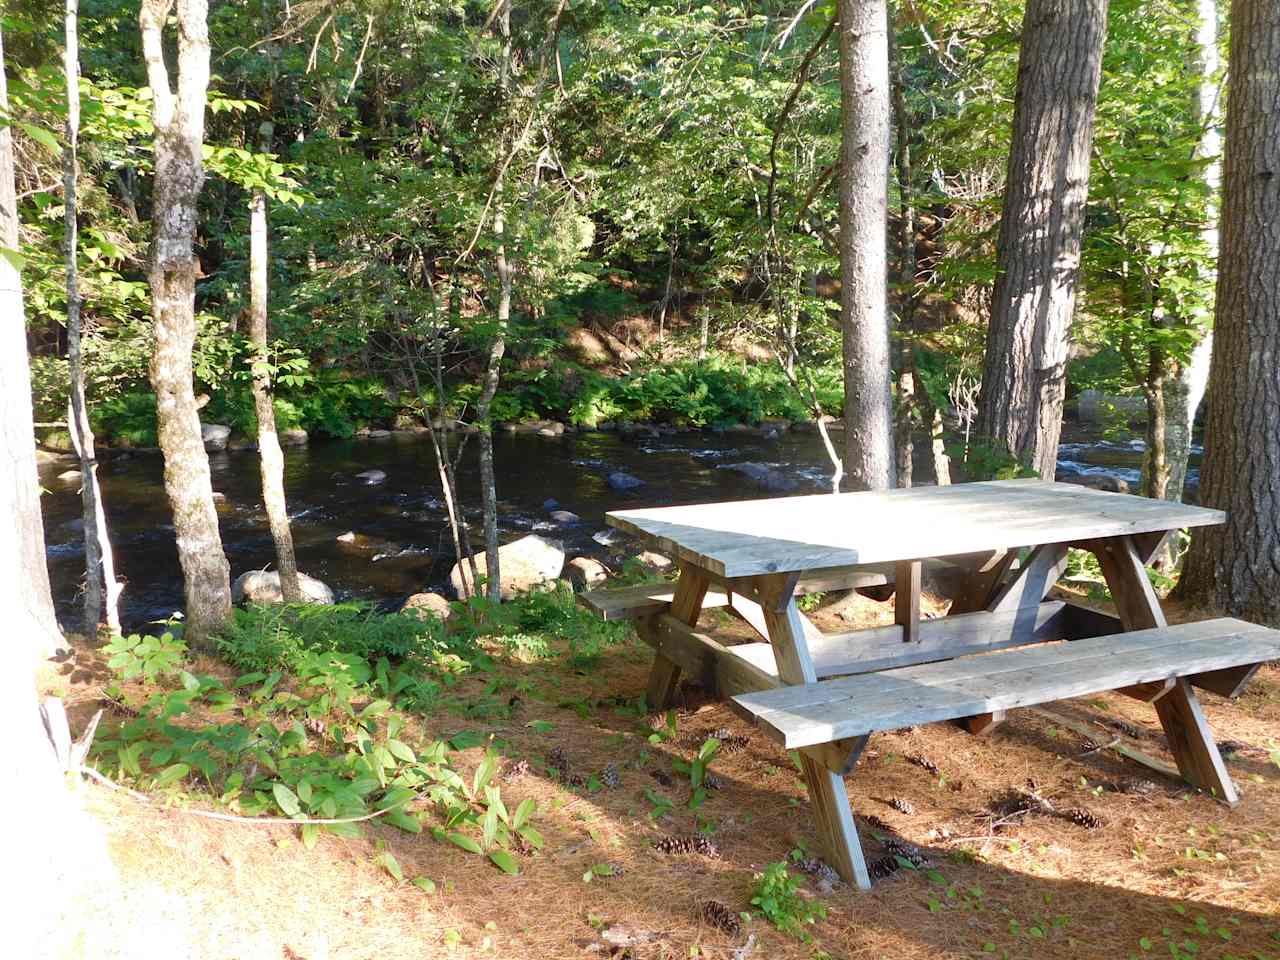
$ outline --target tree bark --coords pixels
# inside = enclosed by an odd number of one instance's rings
[[[899,304],[898,317],[899,361],[898,392],[894,436],[898,486],[906,488],[913,486],[913,452],[912,429],[920,407],[915,374],[913,325],[916,300],[916,231],[910,143],[911,126],[906,104],[903,74],[893,25],[889,24],[887,35],[892,84],[893,123],[895,135],[895,166],[899,196]]]
[[[1054,477],[1063,408],[1069,327],[1074,308],[1096,106],[1108,5],[1107,0],[1028,0],[1023,23],[1013,129],[998,242],[997,276],[987,340],[977,433],[999,452],[1007,453],[1048,479]]]
[[[229,566],[223,550],[213,498],[210,471],[193,390],[192,353],[196,334],[195,293],[198,265],[194,252],[198,194],[203,183],[202,147],[210,55],[207,22],[207,0],[177,0],[178,40],[177,95],[171,90],[163,52],[163,30],[174,0],[142,0],[140,22],[149,83],[153,96],[154,143],[153,240],[149,269],[155,342],[150,373],[156,395],[159,444],[165,461],[165,488],[172,509],[179,560],[183,572],[186,604],[185,638],[192,649],[208,649],[209,639],[231,616]]]
[[[1233,0],[1230,14],[1231,32],[1220,256],[1201,503],[1228,511],[1225,525],[1196,530],[1180,586],[1184,599],[1258,621],[1280,624],[1280,487],[1275,480],[1280,468],[1280,201],[1280,7],[1272,0]]]
[[[268,353],[268,242],[267,201],[265,190],[254,189],[250,204],[250,290],[249,339],[254,349],[252,389],[254,399],[263,499],[276,554],[283,601],[298,604],[303,598],[287,509],[284,485],[284,458],[277,434]],[[260,125],[260,150],[270,150],[273,126],[269,120]]]
[[[8,628],[25,655],[35,658],[54,652],[63,643],[54,610],[47,565],[35,455],[33,416],[21,279],[16,263],[19,240],[12,131],[8,124],[0,125],[0,442],[6,454],[0,460],[0,515],[10,519],[0,526],[0,585]],[[0,114],[7,116],[9,105],[3,63],[3,45],[0,39]],[[30,675],[24,670],[14,672],[24,679]]]
[[[840,182],[841,323],[845,389],[845,469],[849,486],[856,490],[882,489],[894,486],[894,468],[886,245],[887,225],[890,97],[886,0],[839,0],[840,72],[842,112],[842,171]]]

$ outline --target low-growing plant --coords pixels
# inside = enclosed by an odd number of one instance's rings
[[[125,681],[140,677],[149,682],[154,682],[165,676],[177,675],[181,670],[187,651],[186,644],[181,638],[167,632],[157,636],[132,635],[115,637],[101,649],[108,657],[108,666],[119,673]]]
[[[800,877],[790,875],[785,862],[781,861],[767,865],[762,873],[756,874],[751,903],[766,918],[781,931],[806,942],[812,939],[805,927],[820,919],[825,919],[827,912],[825,904],[805,898],[797,892],[801,882]]]

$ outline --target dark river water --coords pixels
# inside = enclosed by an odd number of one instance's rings
[[[564,541],[570,555],[608,556],[609,549],[592,538],[603,530],[605,510],[826,491],[830,469],[817,435],[791,432],[772,437],[755,434],[691,431],[646,437],[597,432],[570,433],[560,437],[495,435],[500,522],[504,541],[532,531]],[[418,590],[442,588],[454,561],[430,445],[423,436],[394,434],[383,440],[322,441],[286,450],[286,491],[300,569],[330,585],[339,598],[361,598],[392,606]],[[138,629],[182,607],[182,589],[171,519],[163,488],[161,459],[152,454],[105,460],[100,472],[118,573],[125,582],[122,616],[126,629]],[[233,575],[275,564],[261,502],[257,456],[250,451],[209,454],[214,488],[226,498],[218,505],[223,542]],[[64,460],[42,464],[43,506],[50,569],[59,616],[78,626],[84,548],[77,482],[56,479],[74,463]],[[1062,471],[1106,474],[1135,482],[1142,447],[1077,439],[1063,447]],[[475,442],[470,442],[459,476],[461,497],[468,505],[478,504]],[[544,504],[549,498],[582,518],[580,525],[555,524]],[[609,473],[621,470],[644,482],[633,490],[617,491],[608,484]],[[355,476],[373,468],[387,473],[384,483],[369,486]],[[466,511],[474,543],[480,542],[480,520],[475,507]],[[349,530],[364,535],[354,545],[336,538]]]

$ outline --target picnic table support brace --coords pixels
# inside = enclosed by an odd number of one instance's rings
[[[800,763],[814,812],[819,841],[831,866],[846,880],[865,890],[871,889],[871,884],[843,778],[806,753],[800,753]],[[817,678],[794,596],[797,577],[789,573],[758,578],[758,592],[781,683],[791,685],[817,682]]]
[[[1199,703],[1186,678],[1179,678],[1153,702],[1180,773],[1185,780],[1205,790],[1232,807],[1239,803],[1239,797],[1206,721]],[[1116,605],[1124,630],[1133,630],[1164,627],[1167,622],[1145,569],[1144,558],[1159,548],[1159,541],[1139,544],[1130,535],[1091,541],[1088,546],[1096,555]]]
[[[696,625],[709,584],[708,578],[698,568],[683,563],[670,610],[672,616],[691,627]],[[660,652],[656,652],[646,691],[646,700],[650,709],[656,711],[665,710],[673,703],[678,690],[681,668],[673,661]]]

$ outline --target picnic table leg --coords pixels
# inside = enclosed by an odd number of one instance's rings
[[[847,881],[866,891],[871,885],[843,778],[804,753],[800,753],[800,763],[813,808],[820,843],[832,867]],[[760,578],[757,594],[763,611],[769,641],[773,649],[780,680],[787,685],[817,682],[816,673],[808,649],[803,622],[795,603],[794,590],[797,579],[794,575],[779,574]]]
[[[1179,678],[1173,686],[1155,699],[1154,705],[1180,773],[1189,782],[1211,793],[1233,807],[1240,801],[1195,694],[1185,679]],[[1144,559],[1154,548],[1129,536],[1121,536],[1092,542],[1090,547],[1096,555],[1116,605],[1122,625],[1126,631],[1162,627],[1168,624],[1145,570]]]
[[[681,564],[679,579],[669,612],[672,616],[691,627],[697,622],[709,584],[706,574],[698,568],[688,564]],[[656,653],[649,677],[646,693],[646,700],[651,710],[663,710],[671,705],[678,690],[680,667],[661,653]]]

